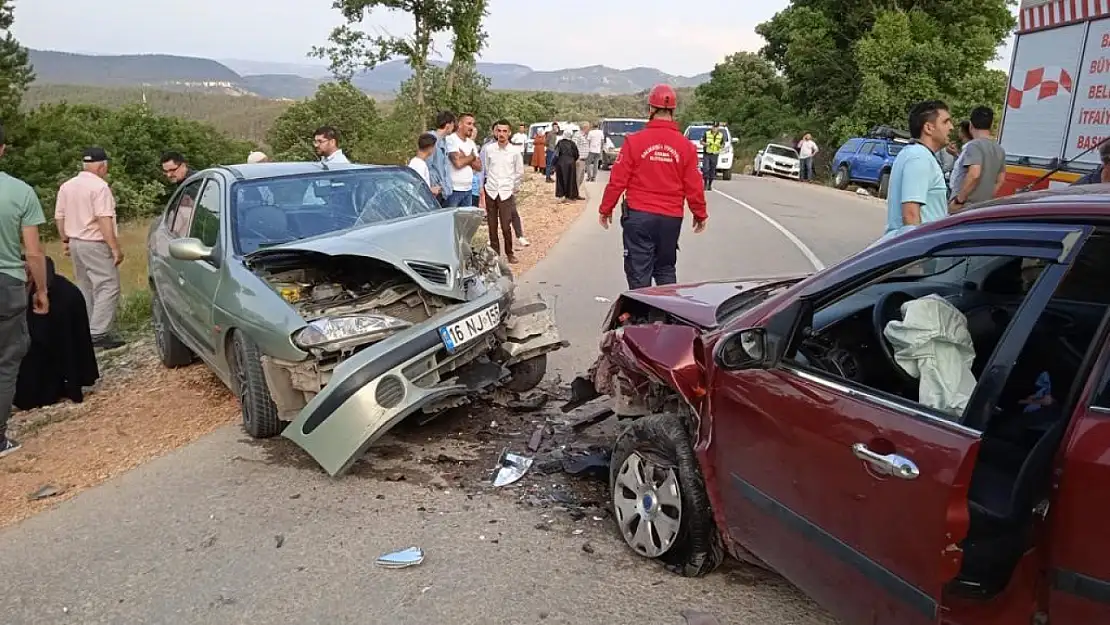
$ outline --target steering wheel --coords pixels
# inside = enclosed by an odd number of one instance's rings
[[[903,304],[916,298],[902,291],[891,291],[879,297],[872,308],[872,320],[875,336],[880,349],[899,376],[907,382],[918,383],[917,378],[913,377],[896,361],[893,349],[884,334],[884,330],[889,321],[901,318],[900,310]]]

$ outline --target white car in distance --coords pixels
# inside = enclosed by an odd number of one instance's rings
[[[753,167],[753,175],[760,176],[767,174],[789,178],[795,180],[800,179],[800,158],[798,152],[792,147],[776,144],[768,144],[764,149],[759,151],[755,157]]]

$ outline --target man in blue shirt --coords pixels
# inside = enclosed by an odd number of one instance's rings
[[[456,117],[451,111],[442,111],[436,117],[436,130],[427,133],[436,137],[436,145],[428,162],[430,186],[442,205],[446,205],[446,200],[451,192],[451,184],[450,171],[448,167],[449,160],[446,148],[446,137],[455,131]]]
[[[912,108],[909,118],[909,128],[915,142],[901,150],[895,159],[890,176],[887,201],[888,207],[887,226],[882,239],[889,238],[919,225],[942,219],[948,215],[947,187],[942,170],[936,158],[936,152],[945,147],[953,128],[952,117],[945,102],[932,100],[919,103]]]

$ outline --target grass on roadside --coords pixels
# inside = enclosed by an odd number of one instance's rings
[[[147,266],[146,239],[151,220],[144,219],[122,224],[119,229],[119,241],[125,258],[120,266],[121,282],[121,297],[117,314],[117,331],[126,337],[134,336],[147,332],[149,328],[151,295],[147,283]],[[46,255],[54,260],[56,272],[75,282],[72,259],[63,254],[62,244],[59,239],[44,243]]]

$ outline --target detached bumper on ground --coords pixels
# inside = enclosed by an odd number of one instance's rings
[[[405,418],[418,411],[435,412],[455,405],[468,394],[483,391],[511,375],[510,368],[524,361],[541,357],[568,344],[559,338],[552,307],[539,296],[514,299],[509,289],[494,288],[479,298],[456,307],[360,351],[337,367],[330,382],[281,434],[307,451],[330,475],[337,476],[347,471],[376,440]]]

